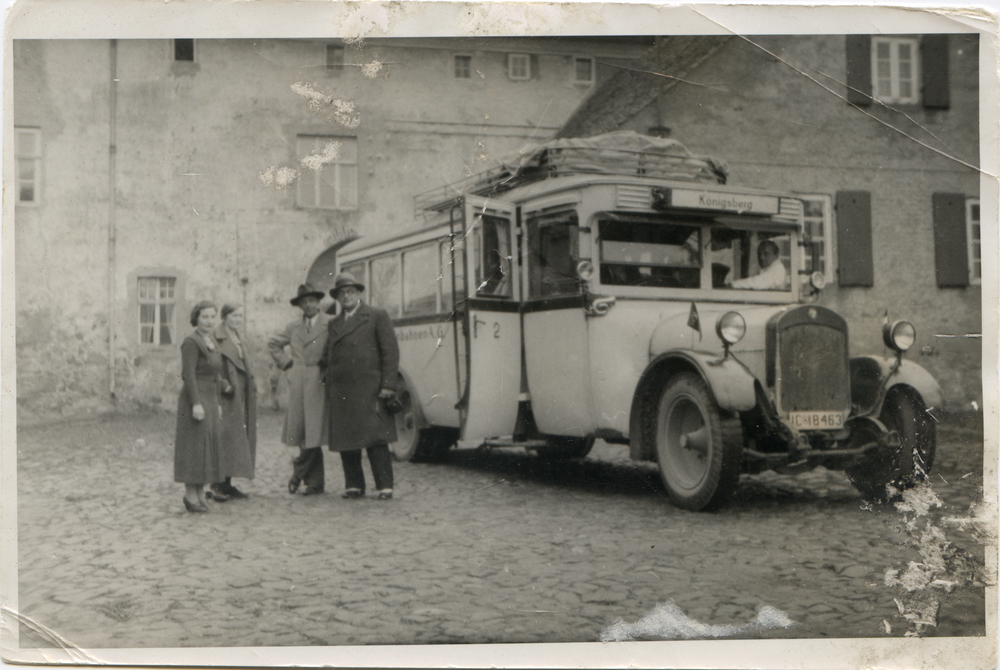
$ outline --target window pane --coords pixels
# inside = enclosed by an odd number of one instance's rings
[[[33,184],[27,183],[22,183],[19,189],[19,201],[24,202],[35,202],[34,188]]]
[[[353,208],[357,203],[357,166],[353,165],[340,165],[339,170],[340,196],[339,206],[347,208]]]
[[[371,298],[372,304],[386,310],[394,318],[400,316],[400,304],[401,300],[400,287],[399,258],[395,256],[374,259],[371,264]]]
[[[142,343],[154,343],[154,326],[145,326],[145,325],[141,327],[140,339]]]
[[[16,133],[16,146],[15,150],[17,155],[24,156],[35,156],[39,154],[36,140],[38,135],[34,132],[20,131]]]
[[[509,220],[488,216],[483,218],[482,224],[476,232],[475,267],[476,292],[480,295],[511,296],[511,272],[510,233]]]
[[[32,159],[21,159],[17,161],[19,172],[19,177],[24,180],[33,181],[35,177],[36,160]]]
[[[151,324],[155,323],[156,304],[140,304],[140,313],[139,320],[140,324]]]
[[[883,41],[876,42],[877,56],[880,60],[884,59],[888,60],[890,57],[890,43]]]
[[[456,78],[471,78],[471,56],[455,56],[454,65],[454,74]]]
[[[315,174],[319,184],[319,206],[324,207],[338,207],[341,203],[339,192],[336,182],[336,165],[331,167],[317,171]]]
[[[404,298],[404,313],[408,315],[419,314],[431,314],[437,312],[437,249],[435,244],[412,250],[403,253],[403,264],[404,280],[403,284]]]
[[[156,278],[140,278],[138,281],[138,292],[140,300],[151,300],[155,298],[158,284]]]
[[[343,138],[337,138],[339,145],[338,157],[336,162],[341,164],[348,163],[356,163],[357,159],[357,139],[352,137],[345,137]]]
[[[321,173],[309,169],[301,170],[298,182],[298,201],[300,206],[305,207],[315,207],[319,204],[316,197],[317,179]]]

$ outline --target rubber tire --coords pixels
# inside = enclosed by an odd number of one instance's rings
[[[936,449],[936,432],[934,422],[928,415],[922,401],[912,392],[905,389],[891,389],[885,398],[879,420],[891,431],[897,431],[900,436],[900,448],[894,451],[887,447],[873,450],[846,470],[849,479],[867,500],[884,501],[890,498],[888,485],[900,490],[909,489],[926,479],[932,467]]]
[[[412,403],[412,395],[404,388],[398,395],[404,409],[395,415],[397,440],[389,445],[391,453],[396,461],[403,462],[409,461],[418,462],[422,461],[426,462],[438,460],[444,457],[454,440],[449,440],[450,436],[448,431],[434,428],[419,429],[417,414]]]
[[[683,372],[673,377],[666,383],[656,406],[655,427],[655,444],[661,477],[672,502],[679,507],[695,511],[716,509],[728,501],[738,486],[742,457],[742,427],[737,417],[721,411],[710,390],[700,376],[692,372]],[[680,447],[680,435],[706,427],[706,454],[700,455],[693,450]]]
[[[597,439],[593,436],[589,436],[581,438],[557,436],[550,436],[546,438],[549,446],[538,448],[532,448],[538,457],[555,460],[584,459],[591,451]]]

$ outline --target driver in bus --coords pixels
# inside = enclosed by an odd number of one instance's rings
[[[788,282],[788,273],[783,263],[779,258],[779,247],[773,240],[764,240],[758,245],[757,254],[760,272],[756,275],[727,283],[730,288],[759,290],[784,290]]]

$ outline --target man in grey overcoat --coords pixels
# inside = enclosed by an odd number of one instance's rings
[[[392,459],[388,444],[397,440],[394,416],[387,409],[385,400],[394,397],[398,383],[399,350],[391,319],[386,311],[368,305],[360,301],[364,286],[348,273],[341,273],[336,276],[331,294],[341,305],[341,313],[329,321],[326,351],[322,363],[325,367],[324,381],[327,395],[327,419],[331,427],[329,449],[340,453],[344,471],[346,488],[343,498],[359,498],[364,496],[365,482],[360,450],[366,449],[380,500],[391,500],[393,492]]]
[[[295,494],[301,484],[305,483],[304,496],[324,492],[325,481],[322,446],[328,444],[328,423],[325,418],[324,389],[318,364],[325,350],[330,317],[319,309],[324,293],[308,283],[298,286],[297,296],[289,302],[301,309],[302,315],[268,340],[268,349],[279,369],[288,371],[289,398],[282,437],[283,444],[299,447],[300,452],[293,462],[293,474],[288,483],[289,492]]]

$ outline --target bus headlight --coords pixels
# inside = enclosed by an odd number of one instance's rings
[[[891,324],[886,323],[883,328],[883,339],[886,346],[900,353],[907,351],[914,344],[916,337],[915,327],[910,322],[901,320]]]
[[[584,281],[590,281],[594,274],[595,269],[593,265],[590,261],[583,260],[577,263],[576,268],[577,277]]]
[[[815,271],[810,274],[810,283],[814,290],[822,290],[825,286],[826,282],[825,275],[820,271]]]
[[[716,324],[716,332],[718,336],[727,346],[732,345],[740,341],[744,336],[746,332],[746,326],[745,319],[737,312],[731,311],[721,315]]]

